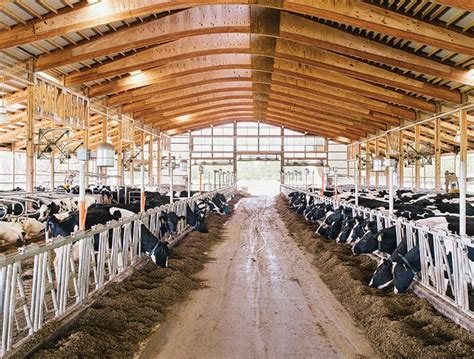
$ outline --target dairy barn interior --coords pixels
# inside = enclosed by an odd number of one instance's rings
[[[474,2],[470,0],[243,0],[221,1],[111,0],[25,0],[0,2],[0,357],[91,358],[433,358],[474,357]]]

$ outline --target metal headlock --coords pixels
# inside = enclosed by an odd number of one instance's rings
[[[146,224],[152,233],[159,238],[160,225],[159,218],[162,212],[175,211],[178,216],[186,216],[186,205],[193,207],[198,200],[211,197],[218,192],[229,198],[235,193],[235,186],[231,185],[200,195],[155,208],[128,218],[93,227],[91,230],[76,233],[68,238],[61,237],[53,238],[43,245],[33,244],[21,249],[18,254],[0,255],[0,327],[1,333],[0,358],[26,341],[46,323],[64,316],[71,312],[92,295],[130,267],[136,264],[141,255],[140,224]],[[181,221],[177,230],[179,235],[187,230],[186,221]],[[94,235],[98,235],[98,252],[94,248]]]
[[[468,248],[474,251],[474,237],[463,237],[440,230],[417,224],[416,222],[392,215],[388,215],[378,210],[365,208],[345,201],[323,196],[318,193],[308,192],[301,189],[281,184],[281,192],[286,195],[295,191],[314,197],[316,203],[330,204],[336,207],[341,206],[352,209],[353,213],[372,220],[376,219],[378,230],[395,226],[398,244],[406,236],[408,251],[419,243],[420,251],[421,271],[415,281],[414,289],[416,294],[427,299],[441,312],[460,325],[470,330],[474,330],[474,308],[469,307],[469,293],[474,284],[474,263],[468,259]],[[374,255],[379,260],[389,255],[376,251]]]

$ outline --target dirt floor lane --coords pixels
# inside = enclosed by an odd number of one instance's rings
[[[170,313],[168,321],[162,324],[142,353],[142,358],[273,358],[292,357],[330,358],[375,356],[370,344],[345,310],[319,278],[315,268],[310,264],[310,260],[288,235],[285,227],[278,215],[274,206],[275,198],[263,196],[243,199],[233,216],[226,226],[228,239],[214,248],[210,255],[217,259],[209,264],[198,276],[208,285],[205,289],[194,292],[186,302]]]

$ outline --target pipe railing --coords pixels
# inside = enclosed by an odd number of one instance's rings
[[[398,243],[406,237],[408,250],[419,244],[420,252],[421,271],[415,280],[429,296],[439,299],[443,306],[446,305],[445,311],[454,321],[459,322],[459,317],[467,318],[470,323],[468,327],[472,327],[474,319],[474,309],[469,304],[469,293],[474,283],[474,262],[468,259],[468,250],[474,252],[474,237],[463,237],[438,229],[419,224],[414,221],[384,213],[379,210],[358,206],[343,200],[322,196],[318,193],[302,191],[298,188],[282,185],[281,192],[286,195],[292,192],[300,192],[313,197],[317,203],[331,204],[335,208],[341,206],[347,208],[351,208],[354,214],[377,221],[378,231],[395,225]],[[389,255],[378,252],[373,253],[380,258],[384,258]]]
[[[213,196],[217,192],[224,194],[228,198],[234,194],[236,186],[228,186],[213,191],[152,209],[134,216],[94,227],[90,230],[77,232],[69,237],[59,237],[48,240],[44,245],[32,244],[20,249],[18,254],[0,255],[0,303],[1,333],[0,356],[3,356],[19,345],[25,342],[48,322],[60,318],[69,313],[131,266],[136,264],[141,255],[140,227],[142,223],[148,226],[151,232],[159,239],[160,225],[160,216],[162,212],[175,211],[178,216],[186,216],[186,206],[190,205],[192,209],[197,201]],[[182,235],[187,228],[185,220],[179,223],[176,236]],[[94,248],[94,238],[96,241],[98,248]]]

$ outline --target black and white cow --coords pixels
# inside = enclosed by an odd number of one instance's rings
[[[38,220],[42,222],[46,221],[50,216],[55,215],[61,215],[58,217],[67,217],[68,212],[78,211],[78,205],[79,201],[78,197],[74,198],[64,197],[66,198],[54,199],[47,203],[43,203],[39,209],[39,215]],[[92,204],[96,202],[96,198],[92,196],[86,196],[85,199],[86,204],[86,208]]]
[[[393,273],[392,269],[394,263],[398,262],[402,256],[404,256],[407,252],[407,243],[406,239],[403,239],[392,253],[388,259],[383,259],[374,273],[370,282],[369,286],[377,288],[382,289],[390,285],[393,281]]]
[[[23,229],[25,239],[26,239],[40,235],[45,229],[45,224],[32,217],[20,216],[22,217],[11,216],[13,217],[7,217],[4,221],[11,223],[17,223],[21,225]]]
[[[339,207],[333,212],[328,212],[324,220],[319,227],[316,232],[321,235],[329,239],[336,239],[342,227],[342,223],[344,218],[343,207]]]
[[[194,211],[191,209],[189,205],[187,205],[186,208],[186,223],[194,228],[198,231],[202,233],[207,233],[208,231],[207,227],[204,221],[204,218],[205,214],[200,212],[199,210],[196,210],[196,205]]]
[[[361,239],[357,241],[353,248],[353,253],[357,255],[371,253],[377,251],[390,254],[394,251],[397,246],[397,241],[396,230],[395,225],[381,230],[374,233],[373,231],[367,231]]]
[[[152,234],[145,225],[141,224],[141,251],[148,254],[156,264],[161,267],[166,267],[168,263],[168,259],[170,252],[166,242],[161,241]],[[85,229],[87,230],[99,224],[105,224],[110,221],[129,217],[136,214],[123,208],[112,207],[104,208],[97,207],[89,209],[87,213]],[[63,220],[59,220],[53,216],[48,219],[46,227],[53,237],[60,236],[66,237],[77,231],[79,224],[79,212],[74,212],[69,216]],[[73,257],[76,261],[78,257],[77,245],[73,248]],[[97,234],[94,238],[94,247],[97,251],[99,238]],[[112,234],[112,230],[109,231],[109,242],[111,242]],[[123,238],[124,233],[123,230],[121,233]],[[132,226],[135,224],[132,221]]]

